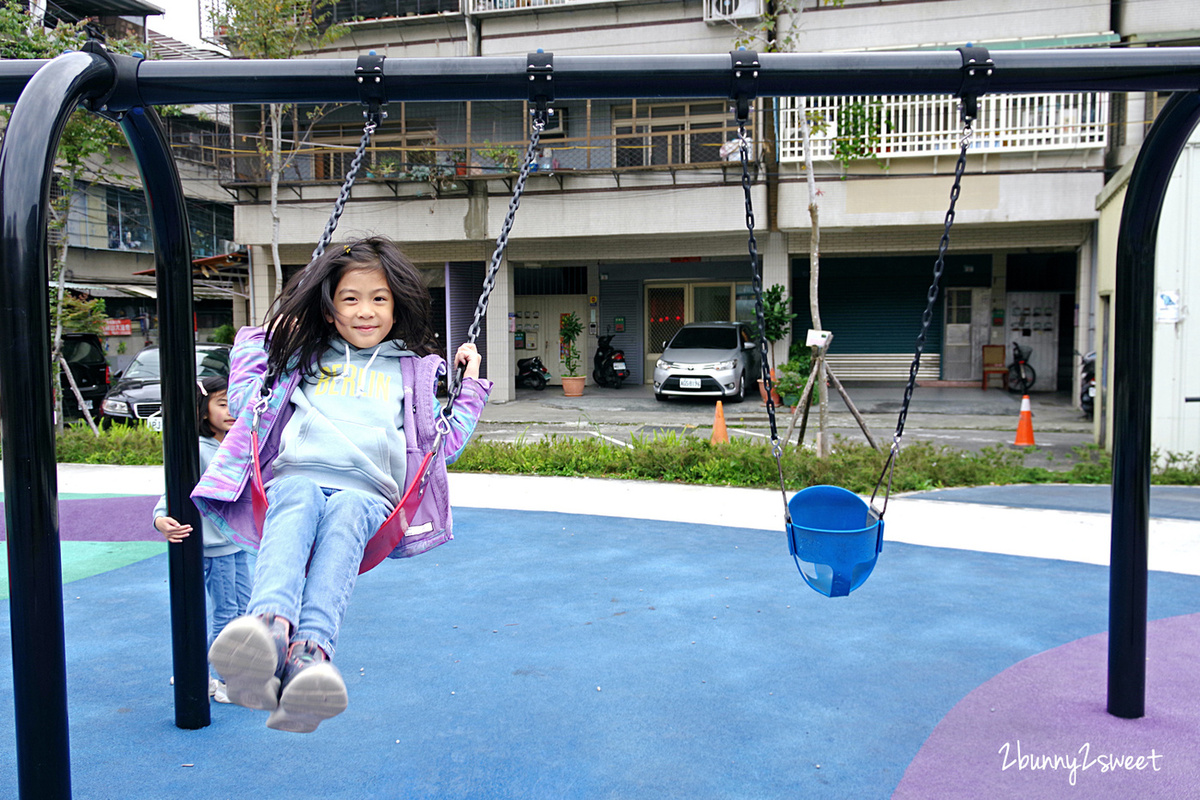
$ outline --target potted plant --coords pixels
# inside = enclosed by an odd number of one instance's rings
[[[791,311],[791,303],[782,284],[776,284],[764,291],[763,301],[765,337],[769,345],[768,352],[770,371],[773,382],[776,374],[774,348],[775,343],[788,334],[792,320],[798,315]],[[762,379],[758,379],[760,394],[765,404],[767,398],[766,392]],[[776,404],[781,403],[777,392],[771,397]]]
[[[480,157],[493,162],[500,171],[510,173],[515,171],[520,157],[520,152],[516,147],[502,144],[494,144],[485,139],[482,147],[476,148],[476,152]]]
[[[582,332],[583,326],[577,314],[572,313],[560,315],[560,338],[563,349],[563,362],[566,372],[562,377],[564,396],[582,396],[586,377],[578,374],[580,355],[575,343]]]

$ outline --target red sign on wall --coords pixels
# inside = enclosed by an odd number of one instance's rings
[[[131,319],[107,319],[101,332],[105,336],[127,336],[131,335]]]

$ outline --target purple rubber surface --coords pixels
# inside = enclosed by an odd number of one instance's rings
[[[154,529],[151,516],[158,499],[154,496],[115,497],[59,500],[59,518],[60,540],[69,541],[106,541],[115,542],[138,541],[163,541],[162,535]],[[0,503],[0,541],[7,538],[6,524],[3,513],[3,503]]]
[[[907,769],[892,800],[929,800],[933,798],[1021,798],[1027,800],[1070,798],[1184,798],[1200,796],[1200,613],[1151,621],[1148,627],[1145,717],[1127,720],[1107,714],[1107,633],[1082,638],[1023,660],[972,691],[940,722]]]

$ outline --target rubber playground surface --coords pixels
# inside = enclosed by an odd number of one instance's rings
[[[73,796],[80,798],[285,798],[296,792],[334,798],[1129,798],[1181,798],[1200,792],[1200,519],[1187,513],[1196,490],[1175,493],[1183,513],[1152,521],[1146,717],[1127,721],[1106,714],[1107,515],[1078,510],[1079,500],[1038,498],[1039,509],[1021,508],[1021,486],[980,499],[899,497],[889,505],[885,548],[871,578],[848,598],[830,600],[806,588],[786,552],[778,492],[560,479],[453,475],[456,540],[419,558],[387,563],[360,578],[335,657],[350,690],[350,708],[308,736],[269,731],[264,713],[213,703],[211,726],[190,732],[174,727],[166,548],[148,522],[162,475],[144,471],[60,476]],[[17,796],[11,669],[0,669],[0,795]],[[10,636],[6,585],[0,637]]]

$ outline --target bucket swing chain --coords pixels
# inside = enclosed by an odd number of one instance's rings
[[[752,275],[760,361],[760,372],[766,396],[766,404],[771,433],[771,448],[777,468],[786,522],[791,523],[782,459],[782,449],[778,434],[776,410],[772,397],[773,383],[769,368],[768,345],[766,338],[764,296],[762,270],[758,256],[749,167],[750,144],[746,131],[752,101],[757,95],[757,83],[760,65],[756,52],[743,49],[731,52],[733,83],[731,97],[735,102],[735,115],[738,126],[738,138],[741,169],[741,182],[744,196],[746,225],[748,233],[748,251]]]
[[[523,161],[518,174],[505,218],[501,227],[468,332],[466,342],[473,343],[477,340],[500,267],[528,176],[535,161],[540,136],[552,112],[550,105],[553,101],[553,54],[540,51],[527,56],[527,71],[530,81],[530,136]],[[448,400],[436,423],[437,431],[434,447],[435,451],[450,428],[449,420],[453,414],[453,406],[461,390],[465,369],[464,365],[453,370],[447,384]]]
[[[960,90],[962,129],[959,152],[942,235],[939,242],[938,253],[933,269],[933,278],[927,294],[927,303],[924,311],[894,436],[887,458],[871,496],[870,505],[874,509],[876,497],[887,480],[881,507],[875,512],[882,520],[892,488],[894,469],[919,368],[939,291],[939,286],[945,267],[945,256],[949,246],[950,233],[955,217],[955,207],[960,194],[967,154],[973,139],[975,122],[978,116],[978,100],[995,68],[986,48],[966,46],[958,49],[963,60],[963,83]]]

